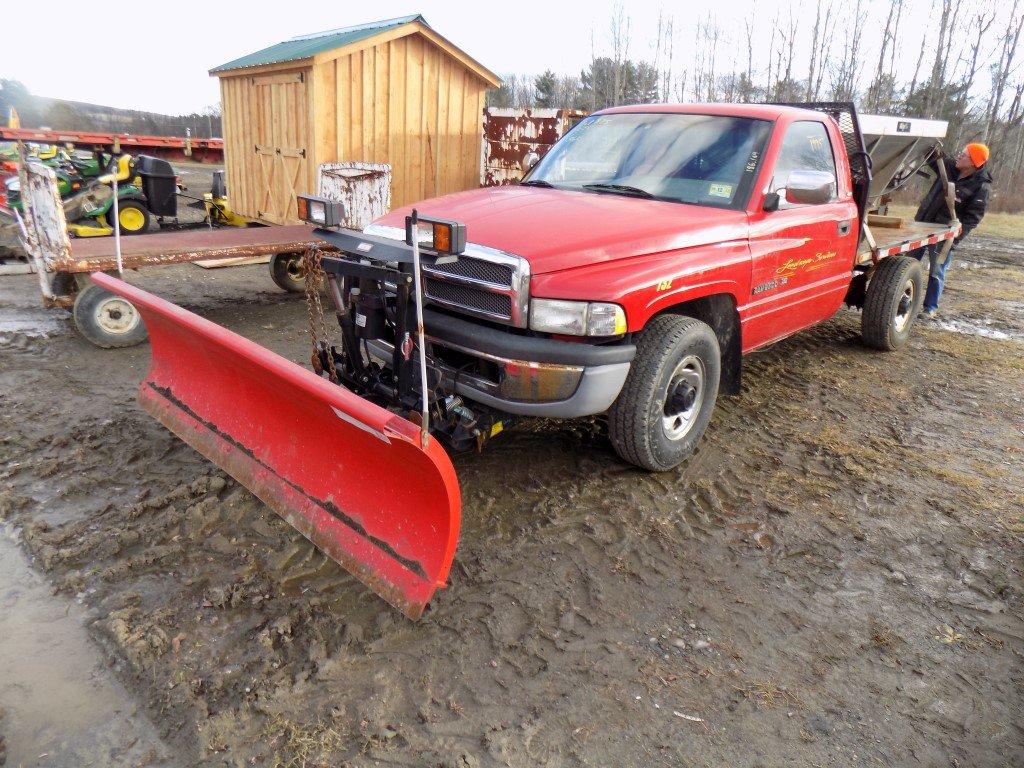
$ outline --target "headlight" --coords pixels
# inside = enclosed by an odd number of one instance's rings
[[[532,299],[530,306],[530,328],[537,331],[559,334],[586,336],[613,336],[625,333],[627,329],[625,313],[620,305],[609,303],[597,303],[544,299]]]

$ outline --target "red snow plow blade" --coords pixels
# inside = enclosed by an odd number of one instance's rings
[[[422,450],[418,426],[220,326],[116,278],[96,272],[92,281],[130,301],[142,314],[152,342],[151,368],[139,391],[139,402],[148,413],[241,483],[307,537],[310,541],[410,618],[418,618],[436,589],[445,585],[459,535],[461,500],[456,474],[446,453],[433,438]]]

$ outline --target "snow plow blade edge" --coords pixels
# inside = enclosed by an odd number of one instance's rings
[[[433,438],[423,450],[417,425],[216,324],[116,278],[96,272],[93,282],[129,300],[141,313],[151,338],[151,368],[139,391],[140,404],[152,416],[260,498],[325,553],[411,619],[418,618],[436,589],[445,585],[459,536],[461,501],[457,479],[448,455]]]

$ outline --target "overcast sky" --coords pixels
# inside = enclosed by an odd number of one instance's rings
[[[292,36],[413,13],[422,13],[433,28],[495,72],[538,73],[549,68],[563,74],[578,73],[591,58],[592,43],[598,54],[610,49],[609,27],[615,0],[517,0],[504,5],[497,2],[456,2],[441,0],[376,0],[370,3],[304,1],[294,2],[138,3],[124,7],[124,22],[110,22],[115,13],[93,13],[83,3],[60,0],[41,6],[8,0],[2,13],[4,31],[0,38],[0,77],[21,80],[33,94],[173,114],[193,112],[220,101],[217,81],[206,73],[212,67]],[[674,14],[677,33],[676,61],[684,65],[691,55],[696,19],[710,10],[730,39],[719,47],[719,70],[729,69],[735,54],[744,59],[742,20],[754,8],[770,14],[789,5],[779,0],[691,0],[685,3],[656,0],[630,0],[625,5],[632,22],[631,58],[652,58],[659,10]],[[907,0],[903,26],[905,54],[900,57],[904,77],[910,79],[929,12],[930,0]],[[869,72],[877,61],[877,38],[885,17],[868,24],[866,65]],[[770,35],[770,17],[758,33],[755,68],[765,69]],[[814,0],[792,0],[807,36],[813,23]],[[866,0],[874,16],[885,13],[885,0]],[[797,49],[798,71],[806,69],[806,52]],[[842,24],[836,36],[837,47],[842,42]],[[74,49],[84,51],[80,60],[74,59]]]

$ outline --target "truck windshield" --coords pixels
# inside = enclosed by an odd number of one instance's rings
[[[618,194],[718,207],[739,208],[746,203],[771,126],[768,121],[740,117],[669,113],[618,113],[591,116],[582,121],[554,146],[524,179],[525,184],[605,194]]]

